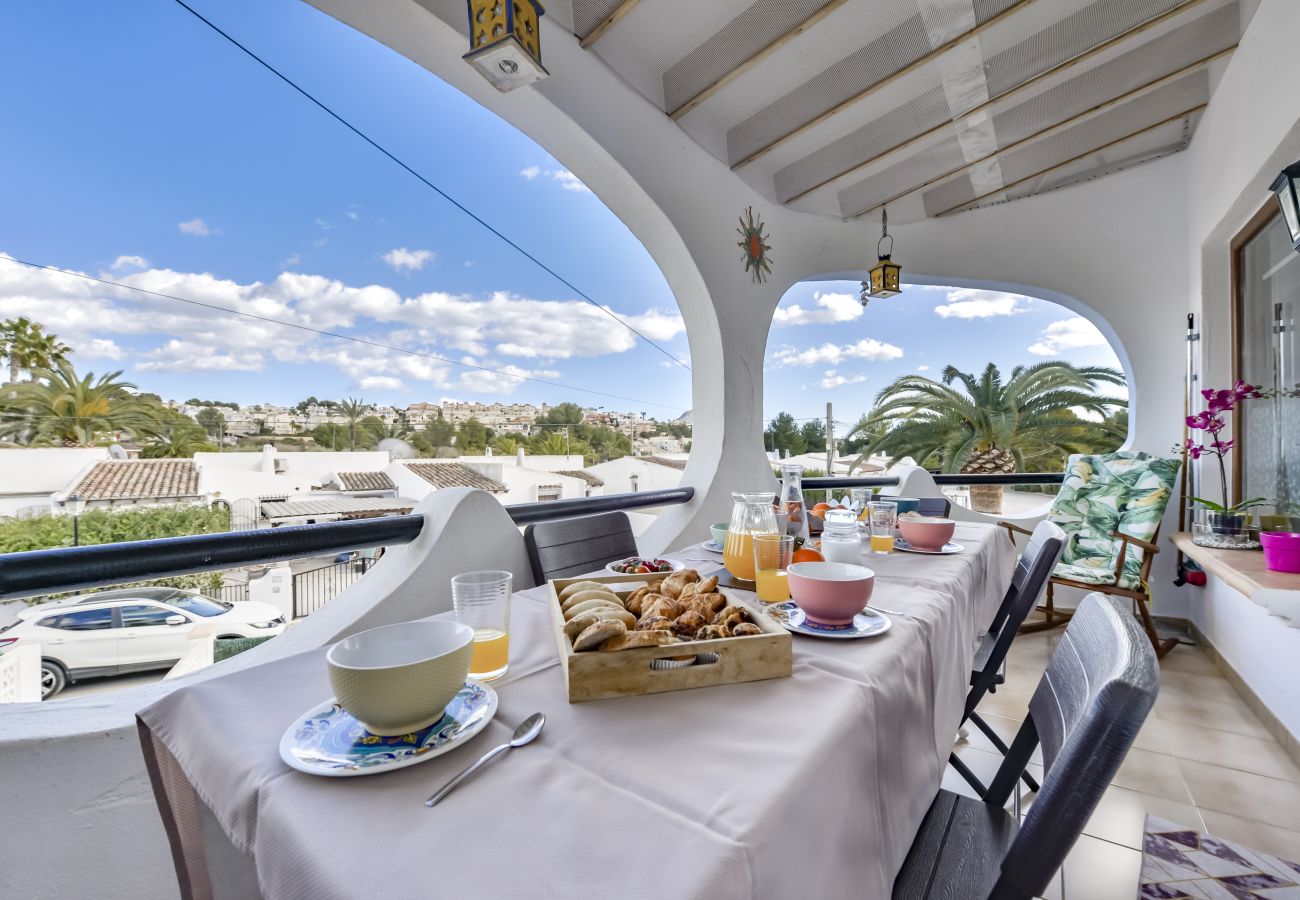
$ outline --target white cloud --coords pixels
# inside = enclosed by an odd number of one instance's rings
[[[283,268],[289,268],[297,265],[302,262],[301,254],[295,253],[280,262],[280,266]]]
[[[367,391],[394,391],[403,389],[405,385],[401,379],[393,376],[365,376],[358,380],[357,385],[360,390]]]
[[[133,268],[142,269],[148,267],[148,261],[143,257],[136,255],[119,255],[109,267],[116,272],[126,268]]]
[[[345,215],[350,219],[354,221],[359,219],[358,213],[354,211],[348,211]]]
[[[844,345],[829,343],[800,350],[788,346],[775,351],[774,358],[778,366],[788,366],[837,365],[848,359],[864,359],[872,362],[899,359],[905,354],[902,348],[874,339],[864,339],[855,343]]]
[[[540,177],[545,176],[556,182],[564,189],[572,192],[591,193],[589,188],[575,175],[564,167],[544,169],[537,165],[530,165],[520,170],[519,175],[529,181],[533,181]]]
[[[125,354],[122,348],[111,339],[95,338],[76,346],[76,356],[84,358],[95,359],[122,360]]]
[[[776,325],[799,325],[848,322],[859,318],[864,312],[864,308],[854,295],[842,293],[824,293],[818,292],[813,295],[819,309],[807,310],[796,304],[783,308],[779,308],[775,311],[773,320]]]
[[[917,365],[917,371],[924,372],[929,371],[931,367],[925,364]]]
[[[190,220],[178,223],[178,228],[180,232],[193,236],[204,237],[209,236],[217,232],[202,219],[197,217]]]
[[[380,284],[354,286],[322,276],[286,271],[267,282],[241,283],[207,274],[153,269],[118,276],[123,284],[323,330],[344,332],[422,353],[453,356],[469,353],[478,364],[516,374],[556,380],[563,377],[553,368],[555,361],[613,355],[633,350],[639,340],[600,309],[580,300],[535,300],[503,292],[480,296],[432,292],[408,297]],[[261,371],[275,364],[331,366],[358,383],[369,377],[502,395],[521,385],[520,378],[465,372],[438,360],[330,339],[282,326],[87,281],[69,275],[0,263],[0,320],[20,315],[36,317],[81,356],[126,360],[137,371]],[[685,330],[679,314],[653,308],[622,316],[655,340],[668,340]]]
[[[465,260],[463,264],[464,268],[469,268],[473,267],[474,263],[472,260]]]
[[[401,246],[383,254],[383,260],[396,271],[418,271],[423,269],[427,263],[436,261],[438,255],[431,250],[423,249],[411,250]]]
[[[821,388],[830,389],[850,384],[857,384],[866,381],[866,376],[861,374],[857,375],[849,376],[838,374],[836,370],[832,369],[826,371],[820,382]]]
[[[1082,317],[1077,316],[1051,323],[1040,333],[1039,340],[1027,348],[1030,353],[1042,356],[1059,356],[1063,351],[1096,346],[1106,346],[1108,342],[1094,324]]]
[[[943,318],[974,319],[1014,315],[1028,311],[1026,298],[1001,292],[966,288],[949,290],[944,304],[936,307],[935,312]]]

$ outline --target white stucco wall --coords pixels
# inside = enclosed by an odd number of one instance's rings
[[[268,447],[259,452],[199,452],[194,457],[199,473],[201,491],[209,495],[219,493],[222,499],[229,501],[262,497],[307,493],[327,480],[336,472],[385,471],[391,458],[386,451],[293,452],[277,451]],[[284,471],[277,474],[274,464],[275,459],[282,459]]]

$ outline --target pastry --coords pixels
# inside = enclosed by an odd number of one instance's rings
[[[580,591],[592,589],[608,589],[606,585],[592,581],[580,581],[567,586],[558,594],[559,598],[562,603],[574,594]]]
[[[730,631],[718,625],[705,625],[696,632],[695,636],[695,640],[700,641],[726,637],[730,635]]]
[[[640,631],[615,636],[608,639],[598,647],[602,651],[615,651],[643,647],[660,646],[675,643],[676,639],[672,634],[666,631],[655,630],[653,631]]]
[[[763,631],[761,627],[751,622],[741,622],[732,627],[732,636],[742,636],[761,635]]]
[[[663,616],[650,616],[642,619],[635,628],[640,631],[658,630],[672,631],[674,622],[673,620]]]
[[[596,648],[610,638],[628,633],[626,627],[622,622],[612,619],[601,619],[587,628],[576,637],[573,642],[573,648],[575,652],[579,652]]]
[[[651,605],[643,608],[643,612],[642,617],[657,615],[664,616],[671,619],[675,619],[685,611],[683,605],[672,599],[667,598],[663,598],[656,601]]]
[[[691,637],[702,627],[708,624],[708,620],[700,613],[692,610],[688,610],[678,617],[673,623],[673,631],[680,636]]]
[[[622,606],[622,601],[611,591],[605,589],[597,590],[593,589],[577,592],[561,602],[562,611],[567,612],[579,603],[593,599],[608,599]]]
[[[711,622],[713,618],[727,603],[726,599],[722,594],[716,593],[697,594],[689,596],[686,605],[688,610],[693,610],[698,612]]]
[[[581,613],[592,609],[603,608],[608,608],[619,611],[624,611],[622,605],[606,599],[594,599],[581,602],[563,614],[566,622]]]
[[[745,610],[740,607],[734,606],[728,606],[719,612],[713,619],[714,624],[731,626],[747,620],[748,616]]]
[[[624,602],[625,607],[631,612],[636,615],[640,615],[642,607],[642,599],[648,594],[653,593],[649,585],[638,588],[628,595]]]
[[[606,607],[589,610],[575,616],[564,624],[564,633],[571,639],[575,637],[588,627],[602,619],[614,619],[622,622],[629,629],[635,628],[636,620],[630,613]]]
[[[685,569],[668,576],[660,583],[660,591],[670,597],[676,598],[682,591],[686,584],[700,580],[697,570],[692,569]]]

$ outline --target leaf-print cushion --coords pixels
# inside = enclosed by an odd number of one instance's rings
[[[1070,456],[1065,478],[1048,518],[1066,531],[1068,537],[1061,561],[1054,572],[1056,576],[1090,584],[1116,584],[1115,570],[1121,542],[1108,536],[1113,530],[1148,542],[1154,537],[1172,493],[1180,461],[1142,453],[1122,452],[1106,455]],[[1144,550],[1130,543],[1118,586],[1130,590],[1139,589]]]

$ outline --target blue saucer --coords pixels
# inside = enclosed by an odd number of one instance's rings
[[[793,633],[832,639],[853,639],[877,636],[889,630],[892,620],[884,614],[868,608],[855,615],[853,623],[844,625],[825,625],[809,621],[804,611],[792,600],[766,607],[767,613],[780,625]]]

